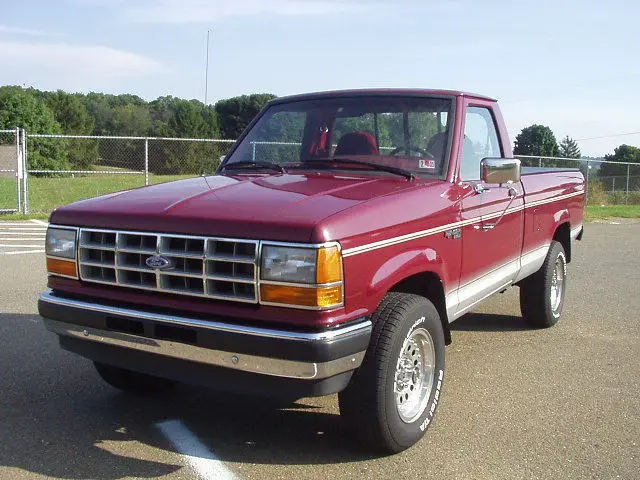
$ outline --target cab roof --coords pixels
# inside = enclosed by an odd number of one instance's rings
[[[311,100],[327,98],[353,97],[362,96],[432,96],[455,97],[467,97],[496,102],[498,101],[490,97],[472,93],[454,90],[428,89],[353,89],[351,90],[341,90],[317,92],[278,97],[270,102],[274,104],[291,102],[292,101]]]

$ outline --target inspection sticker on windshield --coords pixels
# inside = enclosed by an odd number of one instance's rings
[[[436,168],[435,164],[435,160],[430,160],[420,159],[419,162],[419,168],[422,169],[434,169]]]

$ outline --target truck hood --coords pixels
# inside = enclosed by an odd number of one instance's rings
[[[52,213],[50,223],[100,228],[260,239],[295,242],[334,240],[325,220],[338,213],[374,199],[425,186],[425,180],[410,182],[401,178],[366,175],[340,175],[321,173],[198,177],[116,193],[74,203],[60,208]]]

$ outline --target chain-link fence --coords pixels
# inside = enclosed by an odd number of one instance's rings
[[[23,210],[34,213],[46,213],[63,204],[108,193],[215,172],[222,156],[228,152],[233,140],[142,137],[92,136],[77,136],[28,134],[29,149],[28,160],[28,200]]]
[[[577,159],[557,157],[518,156],[522,161],[523,166],[544,167],[578,168],[583,172],[588,184],[588,191],[587,196],[588,204],[599,205],[640,205],[640,164],[621,162],[616,162],[587,158],[581,158]]]
[[[64,204],[108,193],[215,172],[222,156],[229,151],[234,140],[142,137],[86,136],[31,134],[19,129],[0,130],[0,212],[47,213]],[[581,169],[588,181],[588,201],[592,204],[640,204],[640,165],[583,158],[579,159],[520,156],[524,166],[545,167],[572,167]],[[300,144],[257,142],[252,148],[259,154],[263,149],[275,149],[282,154],[299,151]]]
[[[0,130],[0,213],[13,213],[19,211],[21,206],[21,186],[20,179],[22,172],[21,166],[20,139],[20,132],[17,128],[12,130]]]

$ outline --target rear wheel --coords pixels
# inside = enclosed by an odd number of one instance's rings
[[[93,363],[100,377],[110,385],[123,391],[140,395],[158,393],[166,391],[172,388],[176,384],[173,381],[166,379],[128,370],[97,362]]]
[[[444,335],[438,312],[431,302],[420,296],[395,292],[391,292],[385,298],[372,318],[374,325],[371,341],[362,365],[355,373],[348,387],[339,394],[340,412],[353,434],[363,442],[376,449],[391,453],[396,453],[408,448],[421,439],[434,416],[441,392],[444,369]]]
[[[564,303],[567,280],[566,255],[562,244],[553,240],[548,253],[540,270],[522,282],[520,286],[520,302],[522,315],[529,324],[538,328],[545,328],[553,326],[559,321]]]

